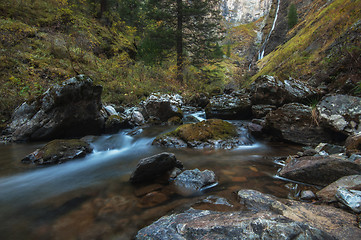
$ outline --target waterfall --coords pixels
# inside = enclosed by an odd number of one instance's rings
[[[261,60],[264,56],[264,54],[267,43],[268,42],[271,35],[275,27],[277,21],[279,9],[280,7],[280,0],[278,0],[276,13],[275,16],[272,27],[268,35],[265,39],[264,43],[263,43],[258,55],[258,60]]]

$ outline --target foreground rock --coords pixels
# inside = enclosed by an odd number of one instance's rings
[[[251,102],[248,96],[240,95],[241,96],[235,95],[229,95],[223,94],[225,95],[216,96],[211,99],[209,104],[205,109],[207,119],[216,118],[228,120],[235,119],[239,120],[251,118],[252,114],[251,106]]]
[[[36,140],[46,140],[58,138],[79,137],[87,135],[94,135],[99,134],[103,131],[104,123],[104,118],[100,111],[102,107],[101,100],[102,87],[94,85],[91,79],[84,76],[79,76],[70,79],[59,85],[56,85],[48,90],[39,98],[31,102],[26,102],[16,109],[12,117],[12,121],[9,126],[9,131],[12,132],[13,141]]]
[[[230,149],[242,145],[249,145],[253,143],[249,138],[245,137],[244,138],[240,137],[236,127],[230,123],[219,119],[210,119],[202,122],[190,124],[186,124],[179,127],[175,130],[169,133],[160,136],[156,138],[153,142],[154,145],[159,145],[169,147],[174,147],[178,148],[182,147],[199,148],[215,148]]]
[[[308,145],[313,144],[317,144],[321,142],[328,142],[332,139],[335,139],[334,135],[331,134],[331,132],[326,130],[317,124],[317,119],[312,114],[312,108],[308,106],[302,104],[296,103],[291,103],[283,106],[274,111],[270,112],[266,117],[266,131],[272,136],[279,139],[289,141],[295,143]]]
[[[175,179],[173,183],[178,193],[184,196],[189,196],[198,193],[204,189],[208,188],[215,185],[217,183],[215,173],[212,171],[208,170],[200,171],[199,169],[196,169],[192,170],[187,170],[178,175]]]
[[[85,141],[74,139],[70,140],[54,140],[50,142],[40,149],[38,149],[21,160],[23,164],[24,163],[30,163],[38,165],[42,165],[55,164],[63,163],[74,159],[83,157],[87,154],[93,151],[92,147]]]
[[[147,158],[141,159],[138,164],[135,170],[131,175],[130,180],[131,183],[139,183],[152,181],[172,170],[175,168],[183,169],[183,164],[177,160],[174,154],[164,152]]]
[[[304,223],[328,233],[328,240],[331,234],[332,239],[358,239],[361,234],[361,229],[356,226],[357,223],[355,215],[349,213],[339,209],[329,206],[317,205],[301,202],[283,199],[279,200],[272,196],[264,194],[254,190],[242,190],[238,192],[239,200],[246,208],[259,213],[274,213],[295,221]],[[311,237],[305,239],[315,239]]]
[[[140,104],[143,106],[144,111],[143,115],[147,117],[147,119],[151,119],[152,122],[156,121],[167,122],[170,118],[175,117],[183,118],[183,114],[181,110],[181,106],[183,105],[183,100],[181,96],[177,94],[173,95],[154,93],[149,98]]]
[[[316,98],[319,94],[319,92],[310,86],[305,83],[301,81],[297,80],[291,78],[287,80],[281,81],[272,76],[261,76],[252,83],[250,87],[250,91],[252,104],[268,104],[280,106],[287,103],[296,102],[302,103],[306,102],[310,99]]]
[[[361,191],[355,190],[350,190],[342,187],[338,189],[336,195],[336,199],[349,208],[356,213],[361,213]]]
[[[335,196],[337,191],[340,187],[348,189],[356,189],[354,188],[361,190],[361,175],[353,175],[349,176],[346,176],[341,178],[322,189],[316,193],[318,198],[326,202],[333,202],[337,201],[336,197]]]
[[[291,160],[279,173],[279,176],[297,181],[321,186],[325,186],[337,180],[342,177],[352,175],[356,175],[361,174],[361,165],[341,158],[337,158],[329,156],[316,156],[312,157],[303,157],[296,159]]]
[[[297,222],[275,214],[258,214],[238,212],[216,212],[205,210],[194,210],[192,209],[180,214],[176,214],[169,216],[163,217],[149,226],[139,231],[135,239],[139,240],[146,239],[236,239],[290,239],[296,235],[299,239],[335,239],[326,233],[307,224]]]
[[[325,96],[317,105],[317,109],[321,123],[326,126],[329,127],[335,131],[342,133],[346,135],[351,135],[354,133],[361,132],[361,98],[352,96],[338,94],[334,95]]]

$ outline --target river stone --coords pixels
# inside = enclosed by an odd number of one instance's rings
[[[361,133],[357,133],[352,135],[347,138],[345,143],[346,151],[348,155],[357,154],[361,154]]]
[[[210,103],[208,105],[205,109],[207,119],[216,118],[227,120],[235,119],[239,120],[251,118],[252,114],[251,107],[251,102],[248,96],[244,95],[232,95],[222,94],[224,95],[215,96],[210,99]]]
[[[12,117],[12,121],[9,126],[14,141],[35,140],[48,140],[58,138],[80,137],[88,135],[96,135],[102,133],[104,126],[104,118],[101,113],[102,106],[101,99],[102,87],[93,84],[92,80],[82,75],[79,75],[49,89],[41,96],[32,102],[26,102],[16,109]]]
[[[198,193],[204,189],[213,185],[217,184],[216,177],[214,172],[209,170],[200,171],[199,169],[195,169],[193,170],[187,170],[178,175],[174,180],[173,184],[175,187],[177,192],[182,195],[185,196],[189,196]]]
[[[321,186],[325,186],[337,180],[342,177],[352,175],[361,174],[361,165],[352,162],[347,160],[329,156],[308,156],[290,160],[292,161],[285,165],[279,173],[278,172],[279,176],[297,181]]]
[[[240,201],[245,207],[253,212],[260,213],[271,213],[280,215],[288,218],[292,220],[308,224],[330,234],[337,239],[358,239],[361,233],[361,229],[356,227],[356,220],[354,215],[331,206],[323,205],[316,205],[308,203],[284,199],[280,200],[273,196],[264,194],[254,190],[242,190],[238,192],[238,197]]]
[[[274,77],[265,75],[257,78],[251,85],[250,90],[252,105],[261,104],[269,104],[278,106],[282,106],[284,104],[294,102],[305,102],[309,99],[315,98],[319,94],[318,91],[307,84],[301,81],[297,80],[291,78],[287,80],[281,81]]]
[[[279,139],[284,140],[291,142],[300,144],[309,145],[317,144],[321,142],[327,142],[334,138],[332,134],[317,124],[312,116],[312,108],[308,106],[298,103],[291,103],[283,106],[274,111],[270,112],[266,117],[266,122],[265,131],[274,137]]]
[[[317,109],[320,120],[322,124],[336,131],[347,135],[351,135],[358,132],[361,132],[361,98],[352,96],[336,94],[337,95],[329,95],[324,97],[317,105]]]
[[[277,109],[278,108],[274,105],[252,105],[252,114],[254,118],[262,118],[264,117],[270,112]]]
[[[361,191],[361,175],[352,175],[350,176],[346,176],[341,178],[322,189],[316,193],[317,197],[322,200],[326,202],[332,202],[336,201],[336,200],[335,196],[338,188],[342,187],[348,189],[352,189],[357,188]]]
[[[353,211],[356,213],[361,213],[361,191],[355,190],[350,190],[341,187],[341,188],[338,189],[335,196],[337,200],[348,207]]]
[[[48,143],[40,149],[38,149],[21,160],[22,163],[30,163],[38,165],[43,165],[64,163],[64,162],[78,158],[84,157],[87,154],[92,152],[93,148],[86,142],[82,140],[74,139],[69,139],[65,140],[54,140]]]
[[[141,103],[143,108],[144,116],[147,118],[160,120],[161,122],[165,122],[169,119],[176,116],[182,118],[184,113],[180,110],[183,104],[183,98],[178,94],[171,95],[167,94],[154,93]]]
[[[147,239],[172,240],[176,239],[180,240],[189,239],[291,239],[297,236],[297,239],[335,239],[328,234],[307,224],[295,221],[279,215],[267,213],[263,213],[227,212],[217,212],[206,210],[196,210],[192,209],[182,213],[163,217],[149,226],[144,228],[139,231],[135,239],[140,240]]]
[[[137,165],[135,171],[131,174],[130,181],[132,183],[139,183],[152,181],[161,176],[165,174],[176,167],[183,169],[183,164],[176,159],[175,155],[171,153],[164,152],[150,157],[148,157],[140,160]]]

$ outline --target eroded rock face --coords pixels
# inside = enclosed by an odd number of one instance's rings
[[[87,154],[92,152],[93,148],[86,142],[82,140],[74,139],[66,140],[54,140],[48,143],[40,149],[38,149],[21,160],[22,163],[30,163],[38,165],[43,165],[64,163],[64,162],[78,158],[83,157]]]
[[[236,127],[230,123],[219,119],[212,119],[196,123],[186,124],[179,127],[175,130],[169,133],[160,136],[155,139],[152,144],[157,145],[180,148],[180,147],[201,148],[215,148],[230,149],[242,145],[249,145],[253,143],[251,139],[247,137],[240,137]]]
[[[272,135],[277,138],[296,143],[308,145],[315,144],[322,142],[327,142],[335,139],[331,132],[326,130],[320,126],[318,126],[315,117],[312,116],[312,108],[308,106],[298,103],[291,103],[283,106],[274,111],[270,112],[266,117],[266,130]]]
[[[244,95],[229,95],[226,94],[217,96],[211,98],[210,102],[205,110],[207,119],[216,118],[228,120],[237,119],[237,120],[248,119],[252,116],[251,102],[248,96]]]
[[[139,240],[144,239],[202,239],[289,239],[296,236],[300,239],[335,239],[328,234],[307,224],[294,221],[288,218],[274,214],[259,214],[239,212],[216,212],[204,210],[192,210],[182,213],[169,216],[163,217],[149,226],[139,231],[135,239]]]
[[[352,96],[344,95],[336,94],[338,95],[332,95],[326,96],[318,103],[317,108],[318,113],[321,123],[322,124],[338,132],[348,135],[361,132],[361,98]]]
[[[162,175],[175,168],[183,169],[183,164],[177,160],[174,154],[164,152],[164,153],[159,154],[146,158],[140,160],[135,170],[132,174],[130,178],[130,183],[139,183],[151,181],[155,180],[158,177]]]
[[[161,121],[161,122],[165,122],[169,119],[176,116],[182,118],[183,114],[181,110],[181,106],[183,105],[183,100],[181,96],[177,94],[173,95],[165,94],[154,93],[149,98],[140,104],[143,106],[144,112],[144,116],[148,117],[146,118],[157,119]]]
[[[200,171],[199,169],[196,169],[192,170],[187,170],[178,175],[175,179],[173,183],[178,193],[184,196],[189,196],[197,193],[208,187],[217,183],[215,173],[212,171],[208,170]]]
[[[352,175],[357,175],[361,174],[361,165],[347,160],[333,157],[329,156],[317,156],[315,157],[303,157],[296,159],[294,159],[285,166],[283,168],[279,173],[280,176],[294,180],[307,183],[321,186],[325,186],[337,180],[342,177]]]
[[[79,137],[87,135],[94,135],[99,134],[103,131],[104,123],[104,118],[100,111],[102,107],[101,100],[102,87],[94,85],[91,79],[81,75],[70,79],[61,84],[51,88],[35,101],[28,103],[24,103],[16,109],[12,117],[12,121],[9,128],[12,133],[12,137],[14,141],[34,140],[46,140],[58,138]]]
[[[268,104],[280,106],[287,103],[296,102],[300,103],[305,102],[310,99],[316,98],[319,94],[318,91],[313,88],[305,83],[301,81],[297,80],[291,78],[287,80],[281,81],[274,77],[265,75],[258,78],[251,84],[250,89],[251,98],[252,104]]]

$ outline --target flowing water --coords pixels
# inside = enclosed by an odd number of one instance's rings
[[[31,144],[10,144],[0,145],[0,239],[131,239],[139,229],[164,215],[188,206],[202,198],[212,195],[220,196],[235,200],[233,193],[241,189],[254,189],[281,197],[287,197],[289,191],[284,180],[274,177],[279,166],[274,160],[273,156],[286,156],[298,152],[300,147],[277,143],[256,142],[249,146],[242,146],[233,150],[212,150],[168,149],[152,146],[152,141],[157,135],[172,130],[168,126],[146,128],[135,133],[128,131],[123,131],[117,134],[95,137],[92,141],[95,151],[84,158],[54,166],[40,167],[20,164],[20,159],[42,145],[41,143]],[[143,197],[138,193],[142,186],[133,186],[127,182],[139,159],[159,153],[164,151],[172,152],[176,155],[177,159],[183,162],[186,169],[209,169],[215,172],[219,181],[218,185],[196,196],[184,197],[174,194],[168,186],[163,187],[161,191],[167,198],[161,201]],[[202,114],[195,114],[195,118],[202,119]],[[153,185],[156,190],[158,185]]]

